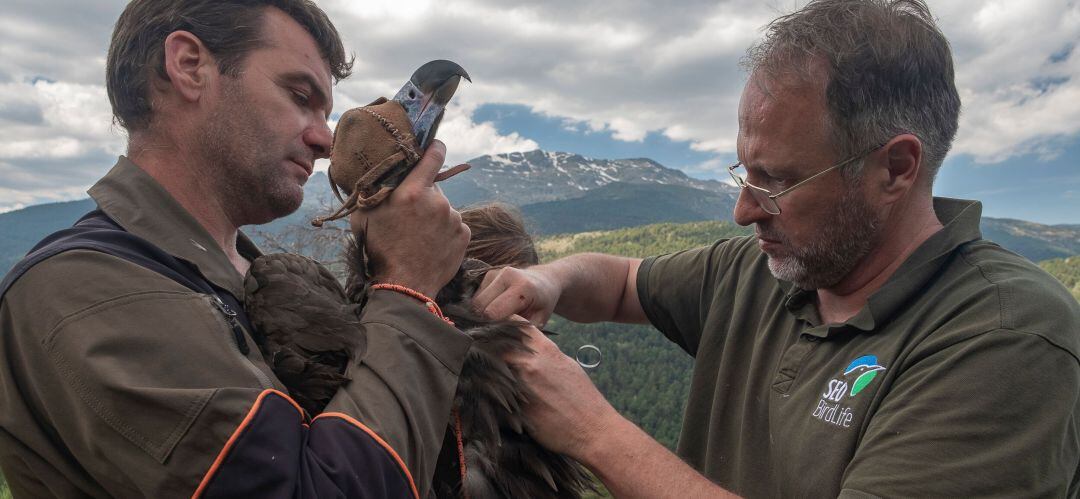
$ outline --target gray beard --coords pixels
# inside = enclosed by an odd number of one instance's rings
[[[862,260],[880,240],[880,222],[855,184],[839,201],[829,223],[824,224],[817,238],[804,247],[798,248],[785,244],[791,253],[778,258],[768,257],[768,265],[771,272],[778,279],[791,282],[803,289],[816,289],[827,288],[839,282]]]

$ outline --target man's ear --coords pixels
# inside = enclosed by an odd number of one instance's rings
[[[912,134],[901,134],[891,139],[882,149],[881,154],[884,154],[884,166],[886,175],[881,176],[882,196],[889,201],[895,201],[902,197],[918,182],[923,158],[922,144],[919,138]]]
[[[183,100],[190,102],[198,102],[210,81],[217,71],[217,64],[207,48],[198,37],[188,31],[174,31],[166,38],[164,44],[164,69],[168,79],[165,84],[172,87]]]

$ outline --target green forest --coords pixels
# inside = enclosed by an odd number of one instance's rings
[[[599,366],[588,370],[589,376],[614,407],[666,446],[674,450],[678,439],[684,406],[688,392],[693,359],[651,327],[610,324],[576,324],[554,316],[546,329],[557,333],[553,339],[567,355],[573,356],[582,345],[591,344],[601,350],[603,357]],[[657,224],[634,228],[544,237],[536,241],[544,262],[573,253],[596,252],[639,257],[667,253],[710,243],[718,239],[751,234],[751,230],[726,222],[711,221],[679,224]],[[1080,256],[1047,260],[1038,264],[1061,281],[1080,301]],[[11,494],[0,475],[0,499],[9,499]]]

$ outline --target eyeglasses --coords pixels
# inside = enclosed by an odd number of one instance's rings
[[[845,160],[816,173],[788,188],[774,194],[770,190],[756,186],[746,181],[744,176],[734,171],[740,167],[746,168],[741,161],[727,168],[729,172],[738,187],[749,191],[754,199],[765,212],[772,215],[780,215],[781,209],[777,201],[778,198],[791,192],[812,180],[838,168],[842,167],[862,158],[882,147],[882,145],[863,153]]]

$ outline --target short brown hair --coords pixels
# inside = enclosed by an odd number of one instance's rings
[[[324,12],[309,0],[132,0],[125,9],[116,23],[108,52],[106,70],[107,89],[116,123],[131,132],[149,127],[153,111],[149,95],[150,81],[155,77],[167,79],[164,67],[164,41],[173,31],[189,31],[200,39],[217,60],[218,68],[222,74],[237,76],[244,58],[250,51],[263,45],[262,33],[263,19],[268,7],[278,8],[306,29],[315,40],[321,55],[328,64],[335,82],[348,77],[354,60],[346,55],[339,34]]]
[[[769,74],[804,72],[816,61],[824,62],[828,73],[825,91],[828,118],[833,144],[840,157],[856,156],[884,143],[899,133],[915,134],[924,144],[924,166],[933,178],[950,148],[957,130],[961,103],[954,81],[954,67],[949,43],[937,27],[927,5],[921,0],[814,0],[797,12],[778,18],[768,25],[765,40],[750,49],[743,64],[752,72],[760,70]],[[845,175],[858,173],[862,161],[845,170]]]
[[[522,267],[539,264],[539,259],[532,238],[526,229],[524,221],[520,213],[515,207],[502,203],[491,203],[468,208],[461,212],[462,221],[471,229],[471,239],[466,250],[466,257],[476,259],[493,266],[508,266]]]

